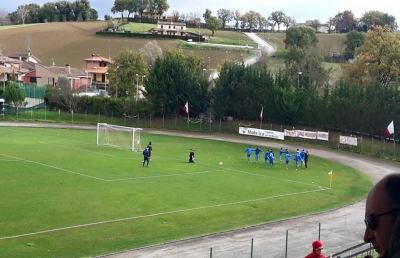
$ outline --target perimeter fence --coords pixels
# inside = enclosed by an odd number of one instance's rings
[[[171,130],[194,131],[206,133],[221,133],[238,134],[239,127],[259,128],[267,130],[280,131],[298,129],[309,131],[325,131],[320,129],[303,126],[294,128],[293,126],[280,124],[268,123],[261,124],[258,122],[252,121],[215,119],[209,116],[202,116],[198,118],[190,118],[188,121],[187,117],[178,115],[168,116],[155,116],[145,113],[138,113],[133,115],[106,113],[91,114],[87,112],[82,113],[66,112],[60,110],[48,109],[44,103],[33,107],[16,109],[9,108],[0,118],[0,120],[34,122],[45,122],[71,124],[90,124],[94,125],[100,122],[125,126],[143,128],[164,129]],[[357,132],[346,132],[335,130],[324,130],[329,132],[329,141],[313,139],[286,137],[284,141],[275,140],[284,146],[286,142],[297,144],[301,148],[307,149],[312,146],[316,147],[320,146],[386,159],[398,161],[400,158],[400,150],[397,151],[398,140],[386,139],[381,136],[376,136],[364,134]],[[346,136],[356,140],[357,145],[349,145],[340,143],[340,136]],[[271,139],[253,137],[261,142]]]

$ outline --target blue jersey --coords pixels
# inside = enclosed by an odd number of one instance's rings
[[[304,160],[305,153],[303,149],[300,153],[301,160]]]
[[[248,147],[245,151],[248,157],[250,157],[254,149],[249,147],[249,149]]]
[[[268,150],[267,152],[266,150],[264,158],[266,160],[264,161],[269,160],[270,154]]]
[[[295,162],[297,163],[301,160],[301,156],[299,152],[296,152],[295,156],[294,157]]]
[[[262,150],[263,149],[257,148],[255,150],[255,155],[258,156],[259,154],[260,152],[261,154]]]
[[[269,160],[271,165],[272,163],[273,165],[274,158],[275,160],[274,154],[272,151],[270,154]]]
[[[286,163],[287,162],[289,162],[291,157],[291,155],[289,151],[288,151],[285,156]]]
[[[284,152],[282,148],[279,150],[279,154],[280,160],[282,158],[283,152]]]

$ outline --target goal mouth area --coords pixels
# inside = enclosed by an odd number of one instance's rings
[[[141,145],[141,141],[140,139],[142,128],[138,128],[130,127],[115,125],[104,123],[97,123],[97,146],[107,146],[116,148],[121,149],[129,149],[133,151],[137,152],[142,150]]]

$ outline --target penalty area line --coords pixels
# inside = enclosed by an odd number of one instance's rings
[[[113,223],[142,219],[160,216],[181,213],[189,212],[199,210],[216,208],[243,204],[273,199],[279,198],[299,195],[318,192],[326,191],[330,189],[320,189],[316,190],[313,190],[291,193],[282,194],[276,195],[247,200],[225,203],[217,204],[213,205],[203,206],[192,208],[182,209],[170,211],[151,214],[135,216],[117,219],[112,220],[108,220],[90,223],[51,229],[28,233],[11,236],[0,237],[0,240],[14,239],[31,236],[44,234],[56,232],[73,229],[82,228]]]
[[[0,153],[0,156],[2,156],[15,159],[18,161],[27,162],[25,163],[30,163],[34,164],[39,165],[50,168],[60,171],[68,173],[77,175],[94,179],[101,181],[107,181],[104,179],[100,178],[81,173],[66,169],[55,166],[48,164],[35,161],[22,158],[5,154]]]
[[[221,169],[219,170],[208,170],[196,172],[186,173],[181,173],[162,175],[147,176],[141,177],[124,178],[118,179],[108,179],[104,181],[111,182],[125,181],[136,180],[142,180],[158,178],[170,177],[187,176],[201,174],[210,173],[220,171],[224,171]]]

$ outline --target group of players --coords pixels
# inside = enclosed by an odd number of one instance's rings
[[[296,149],[298,150],[292,155],[288,149],[284,150],[282,146],[279,151],[279,162],[280,164],[284,156],[286,168],[288,170],[290,161],[293,156],[297,172],[300,166],[306,168],[308,163],[309,155],[308,151]],[[258,162],[260,153],[264,151],[258,146],[254,148],[250,146],[245,150],[247,158],[247,161],[250,162],[253,151],[254,153],[254,159],[257,164]],[[272,149],[265,149],[264,160],[264,167],[266,168],[268,163],[271,168],[273,168],[275,159],[275,155]]]

